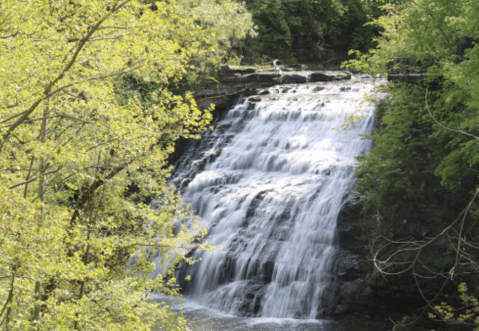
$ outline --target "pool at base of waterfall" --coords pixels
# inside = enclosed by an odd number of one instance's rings
[[[207,310],[203,309],[196,309],[198,310],[184,311],[184,316],[187,322],[187,326],[193,331],[237,331],[241,330],[274,331],[348,331],[337,322],[328,320],[308,321],[289,319],[259,318],[250,318],[231,316],[222,316],[214,314]]]
[[[379,319],[373,319],[368,316],[354,316],[344,320],[334,320],[330,319],[314,320],[306,320],[287,318],[262,318],[240,317],[223,313],[210,309],[189,301],[180,304],[176,303],[174,305],[176,311],[182,310],[188,328],[192,331],[247,331],[251,330],[258,331],[389,331],[392,329],[390,320],[385,316]],[[171,305],[171,301],[168,297],[153,295],[154,301],[166,301]],[[162,330],[153,328],[152,331],[160,331]]]

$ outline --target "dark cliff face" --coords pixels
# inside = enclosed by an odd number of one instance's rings
[[[377,277],[372,259],[373,255],[370,239],[370,226],[375,226],[376,214],[361,214],[363,197],[356,192],[352,192],[343,204],[337,220],[337,243],[341,248],[339,262],[337,268],[338,283],[340,290],[340,303],[343,307],[341,313],[352,313],[363,312],[374,316],[378,310],[396,312],[409,309],[414,306],[421,306],[423,303],[414,285],[410,280],[404,279],[399,284],[397,279],[390,283]]]
[[[433,305],[443,302],[453,303],[459,301],[457,287],[459,283],[478,284],[477,273],[463,266],[459,278],[445,278],[433,273],[447,272],[454,264],[454,250],[448,249],[447,236],[439,238],[413,254],[405,252],[395,255],[391,261],[398,264],[386,271],[400,274],[394,275],[381,274],[374,263],[375,258],[384,260],[393,254],[400,246],[397,242],[411,241],[415,243],[404,247],[409,248],[422,244],[439,234],[460,215],[462,210],[467,203],[467,192],[448,190],[441,186],[440,178],[431,176],[425,180],[426,185],[422,184],[427,203],[422,205],[402,203],[400,197],[390,200],[382,206],[382,213],[376,212],[362,213],[364,197],[355,191],[345,200],[338,218],[337,229],[337,240],[343,256],[338,261],[338,281],[340,300],[336,312],[339,318],[367,315],[376,318],[390,317],[397,321],[406,316],[420,316],[424,311],[429,312],[425,298],[429,300],[435,299]],[[451,326],[441,322],[437,323],[427,318],[425,313],[416,325],[422,325],[427,328],[438,330],[469,330],[463,326]],[[425,278],[413,274],[430,276]]]
[[[379,235],[394,237],[409,238],[417,237],[418,226],[413,224],[414,220],[410,220],[398,230],[381,224],[383,220],[375,213],[361,213],[364,199],[358,192],[353,192],[345,199],[338,217],[337,228],[337,243],[340,247],[338,262],[336,269],[337,280],[334,290],[338,297],[337,305],[332,315],[335,319],[358,325],[370,325],[372,330],[391,330],[392,325],[391,321],[401,321],[406,316],[413,316],[410,321],[422,316],[409,330],[471,330],[467,327],[458,325],[449,325],[442,322],[436,322],[428,318],[423,312],[428,309],[427,304],[419,291],[415,280],[411,271],[395,276],[381,275],[375,267],[373,260],[380,244]],[[458,296],[457,287],[448,282],[442,289],[442,279],[424,279],[418,278],[417,280],[423,295],[430,300],[439,294],[437,301],[455,302]],[[454,214],[458,200],[451,197],[450,202],[416,211],[423,221],[429,224],[430,231],[441,231],[445,223],[437,221],[439,215],[447,215]],[[424,263],[437,267],[438,261],[442,262],[443,256],[440,252],[443,243],[439,243],[422,253],[421,257]],[[418,272],[424,271],[418,267]]]
[[[441,161],[442,146],[434,145],[433,125],[428,122],[421,122],[414,117],[424,105],[424,86],[389,84],[390,91],[402,86],[407,92],[402,91],[402,99],[395,94],[384,100],[377,108],[379,117],[378,130],[373,137],[377,145],[362,161],[358,174],[358,189],[370,199],[363,199],[359,196],[348,202],[338,221],[338,241],[351,252],[359,255],[367,260],[368,266],[358,279],[366,281],[371,291],[368,299],[355,307],[366,312],[387,307],[391,313],[400,312],[409,316],[422,314],[427,303],[423,296],[434,306],[446,302],[452,306],[459,305],[458,286],[462,281],[475,287],[479,280],[477,272],[464,260],[457,265],[456,250],[460,228],[459,217],[471,198],[471,191],[475,190],[474,181],[468,178],[454,188],[443,187],[436,171]],[[472,218],[465,221],[463,236],[465,243],[475,241],[478,231]],[[466,246],[465,251],[471,259],[477,261],[477,254]],[[441,92],[436,86],[428,85],[429,91]],[[371,214],[361,214],[364,205],[369,208]],[[384,273],[379,272],[378,267],[383,268]],[[448,227],[455,222],[456,227]]]

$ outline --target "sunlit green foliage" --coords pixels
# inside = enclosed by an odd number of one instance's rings
[[[445,302],[438,305],[436,301],[448,282],[459,277],[477,282],[478,249],[477,242],[479,234],[477,230],[478,207],[476,199],[478,192],[479,152],[479,26],[476,21],[479,16],[479,2],[474,0],[413,0],[398,4],[389,4],[382,7],[387,13],[374,22],[384,31],[377,39],[378,47],[367,54],[361,55],[348,65],[373,73],[393,74],[397,77],[419,69],[424,75],[417,84],[403,83],[390,83],[382,89],[389,97],[378,103],[379,127],[371,138],[376,144],[371,153],[361,157],[357,189],[366,195],[366,208],[377,212],[378,241],[375,248],[382,271],[393,270],[400,274],[409,272],[415,277],[419,288],[431,279],[442,284],[437,286],[438,294],[433,297],[422,296],[441,319],[453,323],[467,323],[477,325],[475,313],[466,310],[475,307],[474,301],[462,300],[467,307],[458,314]],[[423,65],[405,67],[401,58],[408,58]],[[444,260],[436,260],[437,251],[443,251]],[[402,221],[401,213],[408,213],[412,217]],[[381,251],[380,245],[388,248]],[[467,292],[463,287],[459,292]]]
[[[479,116],[479,46],[476,42],[479,38],[479,29],[476,18],[479,14],[479,5],[478,1],[414,0],[398,6],[387,5],[388,14],[379,18],[376,22],[384,31],[378,42],[379,47],[352,64],[374,73],[387,73],[391,58],[404,57],[414,57],[428,61],[430,65],[426,67],[427,77],[424,82],[416,86],[405,85],[388,89],[393,103],[385,116],[385,128],[382,132],[383,137],[375,137],[376,140],[387,140],[386,145],[391,147],[400,143],[418,125],[425,121],[430,129],[426,136],[407,142],[413,148],[426,148],[439,159],[435,174],[441,177],[443,185],[452,188],[468,185],[474,186],[479,160]],[[379,148],[365,158],[373,162],[373,158],[388,158],[392,163],[403,158],[386,157],[386,146],[382,152]],[[390,118],[397,118],[394,130],[391,126]],[[404,172],[404,168],[396,164],[397,171]]]
[[[221,59],[231,46],[230,39],[244,36],[251,28],[249,16],[240,4],[230,1],[167,1],[99,0],[19,1],[7,0],[0,2],[0,328],[10,330],[149,330],[153,322],[166,329],[184,329],[184,321],[163,304],[160,308],[147,302],[151,291],[174,295],[178,291],[171,268],[206,234],[197,224],[187,229],[181,223],[189,214],[172,189],[164,183],[169,171],[166,161],[178,137],[197,138],[211,120],[210,111],[200,111],[190,93],[173,94],[168,88],[188,76],[195,75],[192,63],[212,59]],[[159,252],[168,263],[159,278],[153,279],[146,277],[155,267],[148,257]],[[152,196],[158,196],[158,210],[152,210],[147,203]],[[235,20],[235,24],[226,25],[227,20]],[[222,19],[213,20],[221,12]]]
[[[367,154],[361,157],[361,166],[358,172],[359,179],[356,187],[367,196],[366,209],[375,208],[396,200],[399,198],[406,203],[417,202],[420,197],[420,183],[428,171],[430,176],[431,169],[425,166],[425,161],[432,162],[433,152],[428,146],[428,137],[431,133],[431,120],[428,115],[423,104],[423,90],[415,86],[401,85],[388,88],[384,90],[391,95],[378,103],[378,114],[381,119],[381,126],[371,138],[375,144],[372,154]]]
[[[474,331],[479,330],[479,307],[478,300],[472,292],[468,289],[467,284],[463,282],[458,287],[458,292],[460,293],[461,307],[454,307],[445,302],[440,302],[442,303],[433,307],[437,315],[431,313],[427,314],[429,318],[434,319],[438,318],[438,317],[447,322],[454,322],[478,327],[474,328]]]

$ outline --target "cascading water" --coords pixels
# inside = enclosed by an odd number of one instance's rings
[[[174,181],[182,191],[184,202],[190,203],[208,229],[210,242],[220,250],[212,254],[194,253],[195,258],[202,258],[201,262],[191,266],[182,266],[178,276],[180,280],[190,274],[192,279],[185,288],[186,297],[211,308],[238,315],[269,317],[315,319],[327,316],[337,303],[332,285],[336,280],[335,269],[337,247],[335,240],[336,221],[342,204],[350,192],[355,179],[354,170],[357,155],[365,153],[371,148],[371,141],[361,139],[360,134],[370,134],[374,121],[371,106],[366,106],[366,118],[347,130],[334,130],[359,108],[359,101],[378,84],[368,79],[354,78],[350,81],[311,83],[300,85],[281,85],[261,91],[258,96],[248,98],[231,109],[222,120],[216,123],[216,128],[190,149],[178,163]]]

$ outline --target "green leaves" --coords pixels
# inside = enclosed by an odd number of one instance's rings
[[[159,310],[145,301],[153,289],[167,295],[178,295],[178,287],[166,277],[189,249],[205,235],[177,194],[164,183],[171,170],[166,161],[178,137],[197,138],[213,117],[208,110],[200,111],[190,93],[177,95],[168,89],[183,80],[192,61],[202,61],[217,51],[224,52],[231,38],[244,36],[250,28],[250,17],[241,5],[227,0],[206,2],[182,0],[151,4],[141,1],[46,1],[38,0],[19,5],[14,0],[0,3],[0,186],[0,304],[7,309],[1,310],[0,321],[8,321],[10,331],[37,328],[48,330],[149,330],[155,320],[165,328],[179,330],[184,328],[183,320],[166,306]],[[165,256],[163,276],[155,280],[147,277],[156,268],[149,255],[154,250]],[[154,195],[161,196],[158,210],[152,210],[148,203]],[[33,320],[32,308],[40,309],[40,318]],[[212,18],[220,14],[225,18],[211,24]],[[229,18],[236,18],[236,23],[224,28]],[[192,218],[190,228],[178,225]],[[41,291],[35,291],[36,284],[41,284]]]
[[[421,149],[439,159],[432,170],[442,178],[442,184],[447,187],[471,189],[476,177],[478,144],[474,137],[478,137],[479,86],[478,73],[479,49],[475,42],[479,33],[476,18],[479,13],[477,1],[416,0],[399,5],[389,5],[389,14],[378,18],[375,23],[384,29],[384,34],[378,39],[379,47],[352,64],[375,73],[388,71],[387,65],[391,58],[400,57],[414,57],[429,64],[426,67],[427,76],[420,85],[413,88],[405,86],[396,86],[386,89],[391,95],[392,104],[386,111],[383,120],[386,127],[381,129],[381,136],[373,137],[378,142],[382,141],[390,147],[400,144],[401,139],[411,134],[411,138],[408,142],[414,150]],[[380,158],[386,157],[387,153],[379,144],[373,153]],[[408,166],[401,163],[394,166],[403,173]],[[426,86],[428,90],[428,101],[430,113],[425,110]],[[428,134],[415,138],[418,132],[416,127]],[[390,155],[391,160],[399,161],[398,156]],[[365,158],[374,163],[372,155]],[[369,171],[363,167],[364,173]],[[399,120],[398,113],[403,117]],[[372,168],[371,173],[377,173]]]
[[[374,46],[372,40],[377,31],[376,27],[363,25],[368,21],[368,17],[372,15],[377,17],[376,5],[371,5],[359,0],[249,0],[246,5],[253,15],[255,23],[258,27],[259,36],[255,39],[248,39],[245,44],[249,51],[257,62],[261,62],[262,56],[266,55],[273,59],[278,58],[287,63],[302,61],[317,61],[323,56],[324,48],[329,48],[337,50],[352,48],[357,48],[364,51]]]

